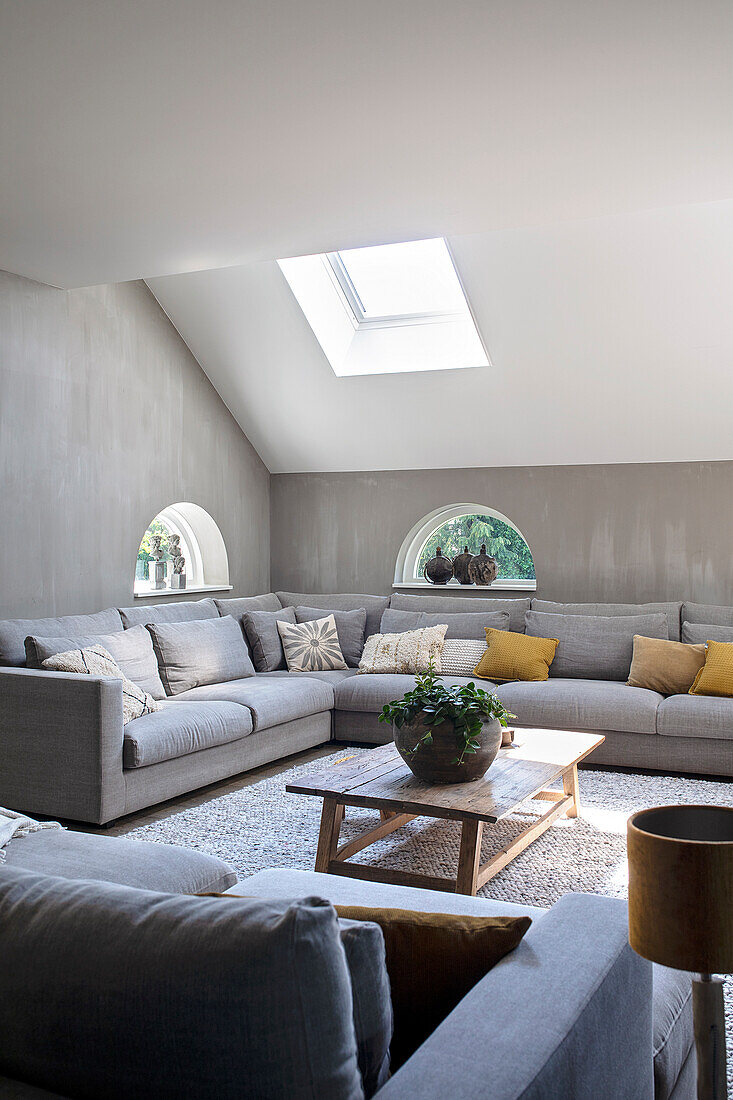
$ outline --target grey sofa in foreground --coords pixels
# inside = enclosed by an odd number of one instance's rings
[[[225,671],[201,685],[166,696],[151,646],[147,676],[160,687],[161,709],[122,726],[122,684],[114,680],[26,667],[26,638],[66,640],[68,649],[105,636],[111,645],[147,624],[197,623],[229,616],[240,621],[253,612],[292,612],[293,608],[366,611],[366,636],[395,619],[404,630],[436,617],[450,619],[448,636],[482,638],[485,614],[501,615],[509,630],[563,633],[563,646],[546,682],[502,684],[495,691],[517,718],[517,725],[604,732],[606,740],[593,754],[592,763],[733,776],[733,699],[662,695],[626,684],[632,632],[697,642],[702,634],[723,641],[733,639],[733,609],[685,603],[627,604],[555,604],[540,600],[455,597],[446,592],[416,595],[323,594],[280,592],[236,599],[187,601],[108,610],[90,615],[0,622],[0,803],[37,814],[101,824],[181,794],[334,739],[365,744],[388,742],[392,732],[377,720],[383,705],[415,686],[413,676],[357,675],[356,669],[310,674],[289,673],[283,666],[229,680]],[[467,683],[469,677],[445,677],[448,683]],[[595,631],[583,640],[581,627]]]
[[[366,992],[343,946],[343,925],[316,898],[452,911],[532,915],[533,924],[519,947],[481,979],[429,1038],[375,1095],[386,1100],[443,1100],[448,1095],[460,1100],[599,1100],[688,1100],[695,1094],[688,995],[680,975],[666,971],[660,984],[651,966],[628,947],[625,904],[591,895],[567,895],[547,911],[407,889],[352,882],[301,872],[264,872],[249,879],[239,889],[253,900],[185,898],[92,883],[72,883],[10,870],[0,875],[0,919],[4,943],[11,946],[8,965],[0,971],[0,1094],[25,1100],[106,1095],[111,1100],[196,1096],[294,1100],[317,1095],[325,1100],[359,1100],[363,1095],[354,1061],[360,1019],[351,1002]],[[313,1092],[313,1079],[330,1082]]]

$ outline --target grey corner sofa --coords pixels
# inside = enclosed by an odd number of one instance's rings
[[[241,1098],[363,1100],[363,1068],[370,1044],[386,1051],[390,1032],[369,1029],[377,1009],[366,1015],[358,1006],[373,1005],[376,985],[388,996],[380,950],[381,932],[374,926],[337,921],[327,902],[493,915],[530,915],[533,923],[519,946],[481,979],[410,1058],[384,1083],[384,1069],[370,1094],[386,1100],[471,1100],[479,1096],[488,1100],[693,1100],[695,1085],[689,976],[655,967],[630,951],[624,902],[583,894],[566,895],[549,910],[286,870],[260,872],[229,891],[249,900],[186,898],[94,882],[69,882],[15,868],[0,869],[0,929],[8,954],[0,975],[0,1095],[17,1100],[64,1100],[103,1095],[115,1100],[194,1096]]]
[[[626,685],[632,631],[697,642],[702,635],[733,641],[733,608],[686,603],[626,604],[557,604],[542,600],[453,597],[448,591],[417,595],[316,594],[283,591],[238,599],[184,601],[107,610],[86,616],[0,621],[0,803],[40,815],[105,824],[133,811],[332,740],[369,744],[388,742],[392,733],[377,720],[383,705],[415,685],[411,675],[357,675],[355,668],[323,673],[290,673],[284,668],[202,684],[163,699],[160,710],[123,725],[121,683],[114,680],[26,667],[25,638],[66,638],[79,645],[148,624],[179,623],[295,608],[366,611],[367,636],[397,620],[403,630],[449,617],[449,636],[483,638],[482,618],[488,613],[499,614],[509,630],[560,633],[568,639],[546,682],[502,684],[495,689],[520,725],[604,732],[607,740],[593,753],[592,763],[733,776],[733,699],[669,696]],[[589,625],[594,633],[585,639],[577,633]],[[446,677],[450,683],[466,683],[468,677]]]

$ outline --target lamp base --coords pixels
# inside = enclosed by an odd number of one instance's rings
[[[692,996],[695,1044],[697,1057],[697,1100],[726,1100],[727,1093],[726,1076],[726,1043],[723,986],[722,979],[708,974],[697,974],[692,981]]]

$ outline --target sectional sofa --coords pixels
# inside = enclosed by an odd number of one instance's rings
[[[399,622],[401,630],[448,619],[448,637],[483,637],[482,616],[501,612],[508,630],[536,629],[532,616],[553,632],[575,640],[547,682],[501,684],[495,690],[520,725],[602,731],[607,740],[593,755],[593,763],[733,776],[733,699],[660,694],[625,684],[629,665],[619,664],[619,628],[628,645],[628,631],[673,639],[733,641],[733,608],[675,602],[646,604],[559,604],[541,600],[455,597],[445,593],[388,596],[279,592],[237,599],[185,601],[106,610],[90,615],[0,622],[0,803],[41,815],[104,824],[139,809],[334,739],[359,743],[385,743],[391,731],[376,719],[383,705],[415,685],[412,676],[357,675],[356,668],[320,673],[289,673],[284,667],[245,676],[210,671],[203,683],[161,700],[161,709],[123,725],[121,681],[26,667],[26,638],[64,638],[83,644],[97,636],[117,634],[148,624],[193,623],[228,616],[241,622],[246,614],[301,606],[327,610],[366,609],[366,636]],[[581,630],[591,631],[586,653]],[[467,683],[467,677],[449,677],[450,682]]]

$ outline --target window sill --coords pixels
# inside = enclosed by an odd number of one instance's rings
[[[172,589],[168,588],[134,593],[134,598],[138,599],[156,598],[170,596],[180,596],[190,593],[233,591],[233,585],[199,585],[197,586],[189,586],[184,589]]]
[[[497,580],[488,586],[466,585],[450,582],[444,585],[436,585],[426,581],[419,581],[399,583],[393,583],[392,589],[406,589],[454,591],[468,592],[509,591],[537,591],[537,585],[535,580]]]

